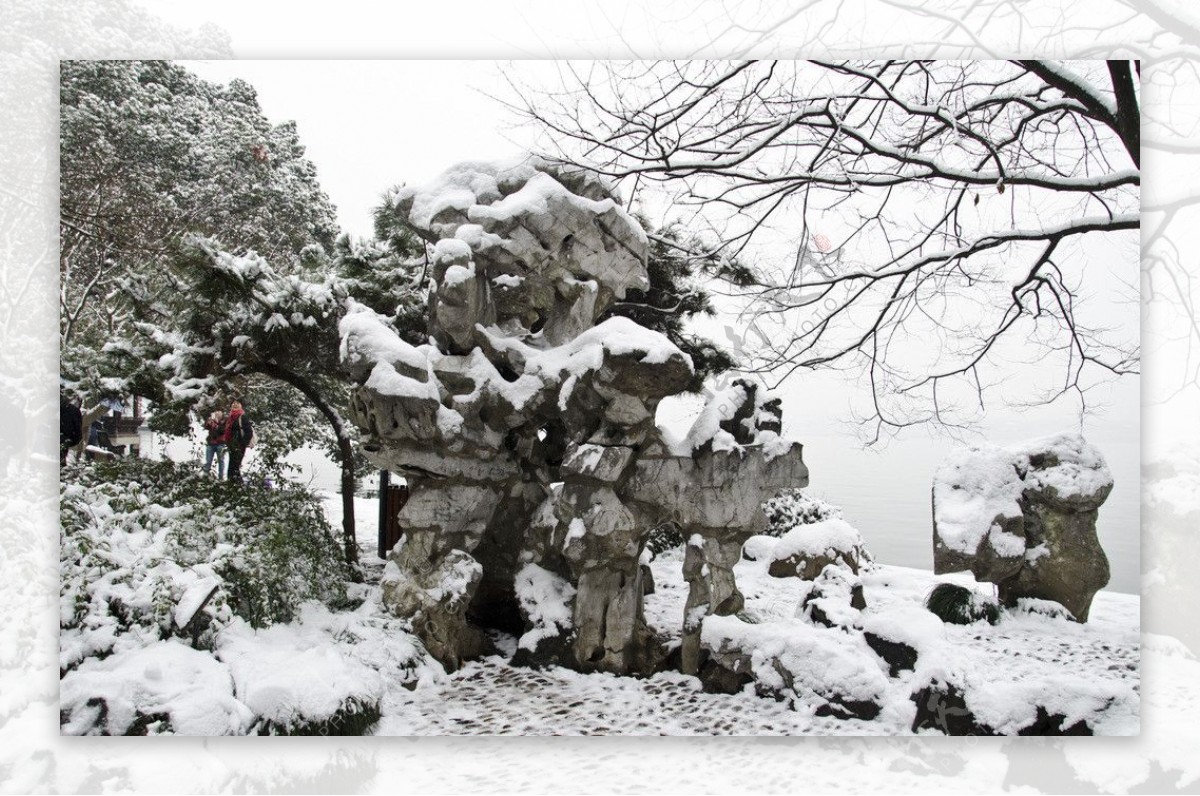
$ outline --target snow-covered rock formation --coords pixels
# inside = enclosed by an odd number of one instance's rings
[[[342,322],[344,362],[357,382],[351,415],[364,433],[366,454],[375,464],[406,476],[412,496],[399,515],[405,537],[392,553],[384,578],[385,601],[409,619],[431,653],[451,668],[487,648],[486,626],[521,633],[517,656],[532,665],[559,664],[585,671],[648,672],[663,667],[667,652],[643,619],[642,555],[650,529],[670,519],[689,540],[684,568],[690,591],[685,610],[681,665],[685,672],[698,670],[703,617],[735,614],[744,604],[732,574],[744,541],[766,525],[760,504],[783,488],[808,484],[800,446],[782,439],[780,406],[754,384],[737,382],[713,396],[686,439],[668,442],[653,422],[661,399],[683,391],[694,371],[690,359],[664,336],[621,317],[595,321],[629,290],[648,286],[646,235],[595,176],[531,159],[513,164],[465,163],[447,172],[432,185],[399,193],[396,216],[431,245],[428,344],[413,346],[401,341],[373,312],[357,307]]]
[[[1049,599],[1065,606],[1078,621],[1086,622],[1094,594],[1110,581],[1109,563],[1096,534],[1098,510],[1112,490],[1113,479],[1101,453],[1078,435],[1065,434],[1010,447],[977,447],[956,451],[938,470],[933,488],[935,573],[970,570],[978,580],[998,584],[1001,601],[1012,606],[1021,598]]]

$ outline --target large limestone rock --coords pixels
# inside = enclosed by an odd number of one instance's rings
[[[342,323],[343,362],[355,383],[350,416],[363,432],[365,454],[377,465],[408,476],[412,496],[399,518],[406,538],[389,559],[383,599],[398,614],[410,619],[432,654],[451,667],[488,647],[483,627],[518,633],[517,660],[530,665],[564,664],[583,671],[650,672],[662,667],[668,652],[644,622],[642,598],[649,587],[642,555],[652,527],[674,521],[692,541],[683,569],[691,588],[685,617],[683,666],[694,673],[701,665],[700,629],[706,616],[735,614],[743,604],[732,573],[744,540],[766,526],[760,504],[780,490],[808,484],[800,446],[783,439],[779,403],[749,382],[737,382],[713,394],[687,438],[668,441],[653,421],[660,400],[684,390],[694,374],[690,359],[666,338],[621,317],[595,322],[627,290],[646,288],[647,240],[642,230],[596,177],[532,159],[507,165],[468,163],[451,170],[432,186],[400,192],[395,207],[396,216],[430,246],[428,344],[409,346],[370,310],[354,306]]]
[[[971,570],[977,579],[998,584],[1001,601],[1012,606],[1021,598],[1049,599],[1062,604],[1079,622],[1086,622],[1094,594],[1109,582],[1109,565],[1096,533],[1098,510],[1111,492],[1113,480],[1101,453],[1077,435],[1065,434],[1008,448],[984,447],[960,450],[950,457],[938,471],[933,488],[935,573]]]

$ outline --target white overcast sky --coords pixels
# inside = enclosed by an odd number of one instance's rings
[[[274,123],[294,119],[309,158],[317,165],[320,183],[337,207],[341,228],[358,236],[372,233],[369,212],[384,189],[401,182],[424,183],[461,160],[491,160],[516,155],[532,146],[531,131],[517,128],[503,106],[487,97],[505,91],[499,61],[279,61],[231,60],[180,62],[207,80],[222,83],[242,77],[257,89],[264,114]],[[523,73],[553,72],[553,62],[522,62]]]

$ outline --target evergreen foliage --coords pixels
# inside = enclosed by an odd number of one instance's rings
[[[109,349],[113,356],[123,356],[130,381],[160,404],[155,423],[165,431],[186,430],[189,411],[204,413],[236,396],[242,398],[265,443],[262,459],[277,472],[286,453],[305,444],[329,450],[342,469],[343,537],[346,561],[357,561],[353,500],[357,479],[367,466],[355,450],[356,431],[345,417],[351,385],[341,376],[338,327],[350,286],[330,269],[318,280],[302,274],[282,272],[257,254],[233,255],[214,240],[192,237],[177,248],[162,276],[173,288],[154,295],[131,287],[127,291],[138,310],[137,336]]]
[[[686,238],[677,226],[671,225],[655,231],[645,217],[637,218],[650,234],[650,248],[647,266],[650,287],[645,291],[630,290],[624,299],[615,303],[597,322],[618,316],[628,318],[645,327],[662,333],[692,358],[696,373],[688,389],[699,392],[705,380],[732,368],[735,363],[729,354],[709,340],[686,331],[686,321],[698,315],[714,315],[710,294],[703,287],[704,277],[717,277],[735,282],[751,278],[749,271],[735,261],[717,254],[697,240]]]
[[[998,622],[1001,614],[999,603],[995,599],[987,597],[965,587],[949,583],[941,583],[934,587],[926,599],[925,607],[945,623],[967,625],[981,620],[993,625]]]
[[[186,233],[216,236],[235,251],[253,250],[277,263],[295,263],[306,248],[330,252],[337,232],[333,206],[318,185],[315,166],[305,158],[294,122],[272,125],[262,114],[253,87],[238,79],[223,87],[203,80],[170,61],[63,61],[60,73],[60,278],[60,342],[84,342],[94,353],[132,320],[119,286],[129,280],[149,289],[166,287],[155,280],[163,260]]]
[[[763,504],[763,509],[767,519],[768,526],[762,533],[767,536],[780,537],[799,525],[811,524],[829,519],[842,518],[843,513],[841,508],[818,498],[805,495],[800,488],[786,490]]]

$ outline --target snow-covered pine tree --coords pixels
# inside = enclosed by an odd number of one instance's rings
[[[729,257],[715,252],[696,238],[686,236],[677,225],[668,225],[656,230],[646,217],[639,215],[638,219],[647,231],[650,242],[648,265],[649,288],[645,291],[629,291],[625,299],[615,303],[597,322],[616,316],[626,317],[647,328],[663,333],[677,346],[691,357],[695,368],[695,375],[688,388],[698,392],[706,379],[732,368],[735,364],[730,354],[709,340],[686,331],[686,321],[698,315],[713,315],[711,296],[704,286],[705,278],[718,278],[741,285],[751,278],[748,270]]]
[[[261,113],[253,87],[239,79],[222,86],[202,80],[177,63],[133,60],[129,61],[63,61],[60,72],[60,339],[68,363],[94,352],[134,320],[119,283],[130,279],[154,288],[162,260],[186,233],[214,236],[233,251],[253,250],[285,269],[306,246],[330,252],[337,232],[333,206],[318,184],[315,166],[305,158],[294,123],[273,124]]]
[[[356,431],[344,418],[350,388],[340,371],[338,324],[352,291],[362,286],[338,275],[347,266],[337,259],[315,269],[319,274],[285,273],[254,252],[240,255],[228,252],[212,239],[189,237],[166,262],[162,277],[171,290],[144,291],[129,283],[125,287],[139,318],[136,334],[106,349],[128,375],[128,387],[159,402],[160,429],[186,433],[188,412],[223,401],[236,392],[249,391],[248,410],[260,428],[273,430],[263,434],[268,457],[276,458],[301,445],[328,448],[341,470],[344,553],[349,564],[357,563],[353,497],[362,462],[356,452]],[[376,297],[400,307],[413,294],[402,280],[390,300],[380,293]]]

